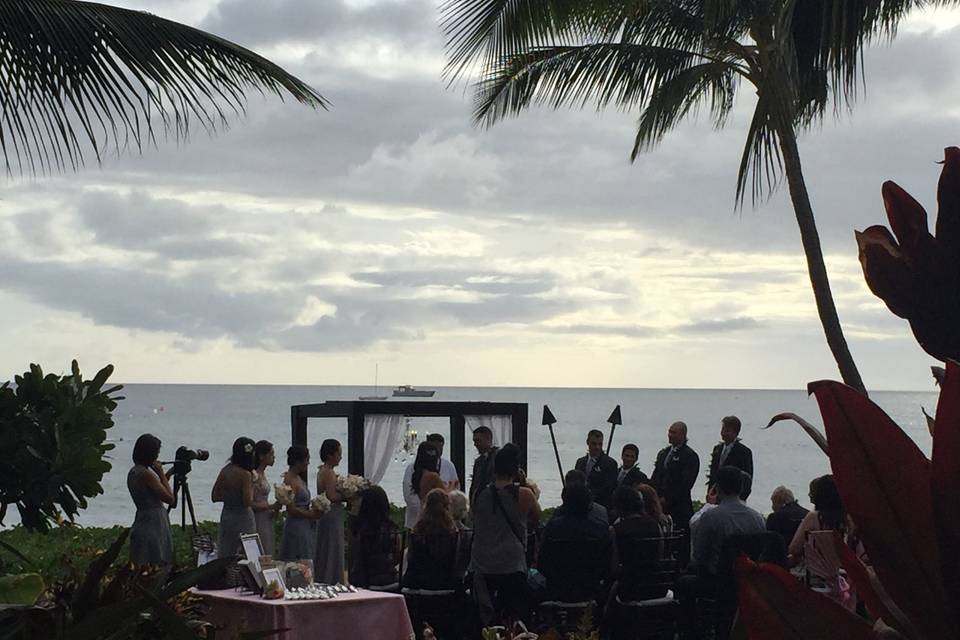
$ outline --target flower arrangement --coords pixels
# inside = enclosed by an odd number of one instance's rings
[[[321,493],[313,498],[310,502],[310,509],[321,514],[325,514],[330,511],[332,505],[330,500],[325,494]]]
[[[371,483],[364,477],[356,475],[347,475],[337,477],[337,490],[346,501],[350,502],[358,498],[360,493],[371,486]]]
[[[292,487],[286,484],[276,484],[274,487],[275,500],[282,505],[289,505],[293,503],[294,497],[294,491]]]
[[[277,580],[272,580],[267,586],[264,592],[264,599],[280,599],[284,597],[285,590],[284,589]]]

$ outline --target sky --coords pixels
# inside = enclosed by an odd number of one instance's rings
[[[839,377],[817,319],[795,221],[785,188],[757,206],[734,209],[734,179],[754,100],[745,88],[727,128],[715,132],[706,119],[689,121],[667,137],[659,148],[629,162],[637,113],[535,109],[484,130],[471,123],[471,97],[463,86],[448,87],[440,77],[445,58],[436,3],[424,0],[128,0],[116,3],[184,22],[250,47],[308,82],[333,103],[329,112],[251,94],[245,117],[232,118],[230,129],[105,158],[75,173],[37,178],[6,177],[0,205],[0,380],[39,362],[47,371],[67,371],[73,357],[90,373],[111,362],[122,382],[293,384],[372,384],[377,364],[381,385],[721,388],[803,388],[809,380]],[[853,231],[885,222],[879,186],[892,178],[927,207],[932,223],[942,148],[960,143],[960,80],[953,67],[960,54],[960,14],[937,10],[911,16],[893,43],[872,45],[865,55],[866,89],[856,106],[800,138],[800,152],[842,324],[868,389],[931,390],[930,359],[916,344],[906,322],[892,315],[863,283]]]

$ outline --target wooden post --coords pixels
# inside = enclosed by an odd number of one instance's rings
[[[465,420],[464,415],[450,415],[450,444],[448,452],[449,457],[455,466],[462,491],[466,492],[465,473]]]
[[[363,475],[364,471],[364,419],[365,413],[359,405],[354,405],[351,415],[347,417],[348,423],[348,473],[356,475]]]
[[[520,409],[515,411],[512,416],[512,442],[517,445],[520,451],[520,466],[526,471],[528,471],[527,465],[528,429],[528,413],[527,406],[523,405]]]
[[[300,416],[297,406],[291,407],[291,444],[307,446],[307,418]]]

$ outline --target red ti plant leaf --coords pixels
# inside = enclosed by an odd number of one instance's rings
[[[960,514],[957,497],[960,486],[960,364],[949,359],[946,364],[946,374],[943,381],[936,414],[931,467],[931,482],[935,527],[942,556],[944,577],[952,612],[956,614],[960,605]],[[960,624],[955,617],[954,624]]]
[[[935,236],[929,232],[926,213],[918,202],[894,182],[887,181],[881,189],[891,230],[877,224],[856,234],[860,259],[866,281],[872,292],[883,300],[893,313],[908,320],[915,337],[926,352],[940,360],[960,358],[960,308],[960,149],[952,147],[945,149],[945,160],[938,187],[939,208]]]
[[[844,506],[854,521],[869,558],[886,590],[925,638],[955,638],[957,631],[948,624],[947,605],[933,515],[930,462],[911,439],[876,405],[856,390],[838,382],[822,381],[808,385],[819,404],[827,435],[832,469]]]
[[[738,586],[738,601],[741,615],[750,640],[817,640],[840,637],[844,640],[871,640],[873,636],[871,625],[829,598],[808,588],[785,570],[777,565],[763,563],[759,564],[742,555],[735,562]]]
[[[885,623],[900,631],[908,638],[914,639],[922,637],[915,627],[886,592],[879,580],[868,569],[844,541],[839,533],[835,531],[834,536],[835,549],[848,578],[854,586],[856,594],[865,604],[867,608],[874,617],[882,619]]]

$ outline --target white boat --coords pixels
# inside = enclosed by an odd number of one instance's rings
[[[375,401],[380,400],[386,400],[387,396],[383,395],[379,395],[378,380],[378,363],[375,367],[375,386],[373,395],[360,395],[359,398],[361,400],[371,400]]]
[[[402,385],[394,389],[392,395],[395,397],[431,397],[435,394],[435,390],[423,389],[418,389],[410,385]]]

